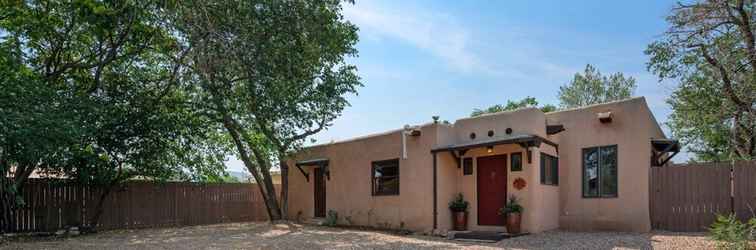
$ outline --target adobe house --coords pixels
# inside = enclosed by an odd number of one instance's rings
[[[451,124],[435,122],[342,141],[305,148],[291,160],[292,169],[289,173],[290,218],[310,218],[325,217],[328,210],[338,211],[340,223],[439,232],[451,229],[451,213],[447,205],[457,193],[462,193],[469,202],[469,230],[505,231],[503,218],[497,213],[508,197],[516,196],[524,207],[522,230],[529,232],[539,232],[559,228],[567,230],[607,230],[645,232],[651,230],[649,214],[649,178],[651,165],[664,165],[671,153],[680,149],[677,143],[667,139],[649,109],[644,98],[640,97],[619,101],[548,113],[531,108],[460,119]],[[512,183],[518,179],[524,180],[526,186],[518,189]]]

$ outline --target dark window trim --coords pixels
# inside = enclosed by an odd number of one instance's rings
[[[400,195],[400,183],[401,185],[400,176],[400,161],[398,157],[393,159],[375,161],[371,162],[371,190],[372,196],[396,196]],[[375,175],[376,165],[387,163],[392,163],[396,161],[397,171],[397,175],[395,176],[399,180],[397,184],[397,188],[395,193],[376,193],[375,186],[375,179],[376,179]],[[387,176],[390,177],[395,177],[393,176]]]
[[[463,165],[463,176],[469,175],[473,175],[474,174],[473,159],[472,157],[465,157],[462,159]],[[468,163],[469,163],[469,165],[465,164]]]
[[[598,146],[583,148],[581,152],[581,194],[582,198],[587,199],[617,198],[619,193],[619,155],[618,144],[614,144],[610,145]],[[601,160],[600,157],[600,148],[604,147],[615,147],[616,161],[616,168],[617,176],[616,174],[617,188],[617,192],[613,195],[602,195],[600,190],[601,182],[600,174],[598,179],[599,183],[597,185],[599,186],[598,195],[592,196],[587,196],[585,190],[585,176],[586,178],[585,169],[585,157],[584,155],[587,150],[596,149],[598,150],[599,158],[599,165],[597,171],[599,175],[601,166],[600,165]]]
[[[510,172],[519,172],[523,171],[523,153],[521,152],[512,152],[514,153],[510,153]],[[514,162],[513,160],[515,155],[518,155],[520,161],[519,168],[518,170],[514,170]]]
[[[540,155],[540,163],[539,170],[541,173],[541,178],[540,183],[543,185],[555,186],[559,186],[559,173],[558,169],[559,165],[558,160],[559,162],[559,157],[555,156],[545,153],[541,152]],[[555,179],[554,183],[548,184],[550,183],[545,183],[544,161],[544,160],[549,157],[552,158],[556,160],[556,166]]]

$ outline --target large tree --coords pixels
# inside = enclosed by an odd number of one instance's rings
[[[5,183],[4,200],[14,198],[32,171],[53,171],[64,174],[86,184],[105,188],[101,200],[105,199],[113,186],[135,177],[163,180],[193,176],[213,175],[221,169],[219,148],[207,146],[212,140],[205,140],[213,131],[205,129],[203,122],[188,111],[185,101],[189,96],[177,85],[176,55],[180,55],[174,37],[168,33],[165,10],[171,7],[162,1],[126,1],[107,2],[83,1],[12,1],[2,9],[0,27],[3,65],[1,75],[10,77],[2,79],[2,111],[11,115],[0,120],[0,164],[5,174],[12,170],[15,174],[13,183]],[[13,207],[4,202],[3,210],[5,215]],[[98,209],[92,219],[96,223],[102,210]],[[5,225],[13,222],[4,218]]]
[[[507,100],[507,104],[503,105],[499,104],[491,106],[485,109],[474,109],[470,116],[474,117],[486,114],[512,110],[529,107],[538,107],[544,113],[556,111],[556,107],[554,105],[548,104],[539,107],[538,101],[533,97],[529,96],[517,101]]]
[[[185,1],[175,15],[176,32],[182,39],[182,46],[188,51],[184,67],[186,87],[196,92],[190,104],[201,114],[214,122],[214,126],[225,131],[237,154],[260,187],[271,220],[285,219],[287,210],[288,167],[285,160],[307,137],[326,128],[348,104],[345,96],[354,92],[360,84],[355,67],[345,62],[345,57],[356,55],[357,28],[341,16],[341,0],[305,1],[228,1]],[[270,172],[277,164],[282,170],[282,188],[279,199]]]
[[[669,122],[673,134],[682,140],[700,160],[721,160],[729,158],[731,153],[737,158],[753,159],[756,154],[756,38],[754,34],[756,28],[755,5],[753,0],[726,1],[722,0],[709,0],[685,4],[681,3],[675,7],[667,18],[670,27],[662,39],[649,45],[646,51],[651,57],[647,67],[661,79],[671,79],[679,81],[678,87],[668,101],[672,106],[673,112]]]
[[[583,74],[576,73],[572,81],[567,85],[560,87],[558,95],[561,108],[571,108],[625,99],[633,95],[636,88],[636,80],[632,77],[626,77],[621,73],[615,73],[608,76],[602,75],[594,66],[587,64]]]

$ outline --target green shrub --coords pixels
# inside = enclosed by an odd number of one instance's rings
[[[337,225],[338,219],[338,212],[334,210],[329,210],[327,213],[327,215],[325,221],[325,225],[329,226],[333,226]]]
[[[501,215],[505,215],[509,213],[521,213],[525,210],[523,206],[519,204],[519,200],[514,195],[510,197],[508,202],[506,203],[504,207],[500,208],[498,213]]]
[[[462,193],[460,193],[455,196],[455,199],[450,202],[449,203],[449,209],[454,212],[464,212],[468,209],[469,202],[465,201]]]
[[[737,219],[737,218],[733,213],[727,216],[718,214],[716,220],[709,228],[710,237],[715,240],[719,241],[719,247],[722,249],[735,249],[740,250],[751,249],[749,242],[756,239],[756,218],[752,218],[748,223],[743,223]]]

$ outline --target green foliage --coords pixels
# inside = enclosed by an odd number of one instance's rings
[[[223,171],[224,148],[213,146],[212,130],[206,129],[204,119],[196,118],[184,104],[190,95],[177,86],[177,73],[173,58],[176,53],[176,38],[172,36],[163,21],[170,6],[163,1],[10,1],[0,11],[0,50],[2,63],[0,67],[0,102],[3,116],[0,120],[0,161],[5,175],[11,166],[16,167],[16,180],[9,185],[22,186],[28,174],[34,171],[62,173],[84,184],[109,188],[131,178],[158,180],[185,179],[200,179]]]
[[[499,209],[499,214],[501,215],[505,215],[509,213],[521,213],[524,211],[524,207],[520,205],[518,200],[515,196],[511,196],[506,203],[505,206]]]
[[[222,164],[230,150],[234,149],[258,182],[265,186],[266,204],[273,206],[269,211],[281,211],[274,206],[276,198],[269,171],[279,159],[285,172],[284,159],[301,145],[306,138],[326,128],[348,104],[347,99],[361,85],[355,66],[345,63],[346,56],[356,56],[357,28],[341,16],[341,1],[182,1],[78,1],[9,1],[0,10],[0,108],[0,167],[4,175],[14,166],[20,183],[31,171],[47,171],[63,173],[85,184],[111,187],[131,178],[159,180],[229,181]],[[3,183],[2,190],[17,190],[19,183]]]
[[[528,96],[518,101],[514,101],[508,100],[506,105],[502,105],[498,104],[485,109],[476,109],[471,113],[471,117],[474,117],[486,114],[513,110],[530,107],[538,107],[539,102],[533,97]],[[545,113],[556,111],[556,106],[549,104],[547,104],[540,107],[541,111]]]
[[[744,159],[753,159],[756,155],[756,50],[753,46],[754,36],[752,29],[756,24],[752,13],[755,7],[753,1],[698,1],[687,4],[679,3],[667,17],[669,29],[662,38],[648,45],[645,53],[651,57],[646,67],[662,80],[673,80],[678,83],[673,95],[667,100],[673,110],[669,123],[673,136],[679,138],[695,156],[695,160],[706,161],[719,161],[733,158]]]
[[[743,223],[737,219],[737,218],[734,214],[726,215],[728,216],[718,214],[715,222],[709,227],[709,233],[711,238],[719,242],[719,247],[722,249],[736,249],[740,250],[751,249],[750,241],[756,240],[756,218],[752,218],[748,223]]]
[[[674,137],[680,139],[689,152],[693,153],[693,160],[706,162],[713,161],[725,161],[733,150],[730,144],[731,117],[733,106],[723,96],[722,89],[711,83],[716,81],[708,70],[704,70],[698,74],[692,75],[681,82],[667,101],[673,110],[668,119],[667,124],[670,128]]]
[[[465,200],[462,193],[460,193],[455,196],[455,199],[449,202],[449,209],[454,212],[466,212],[469,205],[469,202]]]
[[[195,111],[213,122],[207,125],[227,132],[227,146],[232,147],[255,179],[263,188],[263,195],[272,219],[282,216],[271,179],[270,170],[278,160],[282,174],[282,208],[286,208],[288,167],[284,161],[290,153],[299,148],[306,138],[328,127],[348,104],[346,97],[353,94],[361,84],[354,65],[345,63],[346,56],[356,56],[357,28],[341,16],[341,1],[228,1],[185,1],[175,10],[175,30],[182,38],[181,46],[186,52],[186,88],[192,90],[194,96],[190,102]]]
[[[338,222],[338,212],[334,210],[329,210],[327,213],[325,220],[325,225],[330,226],[336,226]]]
[[[572,108],[613,101],[618,100],[626,99],[632,96],[636,88],[636,80],[632,77],[626,77],[621,73],[615,73],[608,76],[603,76],[596,68],[589,64],[587,64],[583,74],[576,73],[572,81],[567,86],[561,86],[558,94],[561,108]]]

